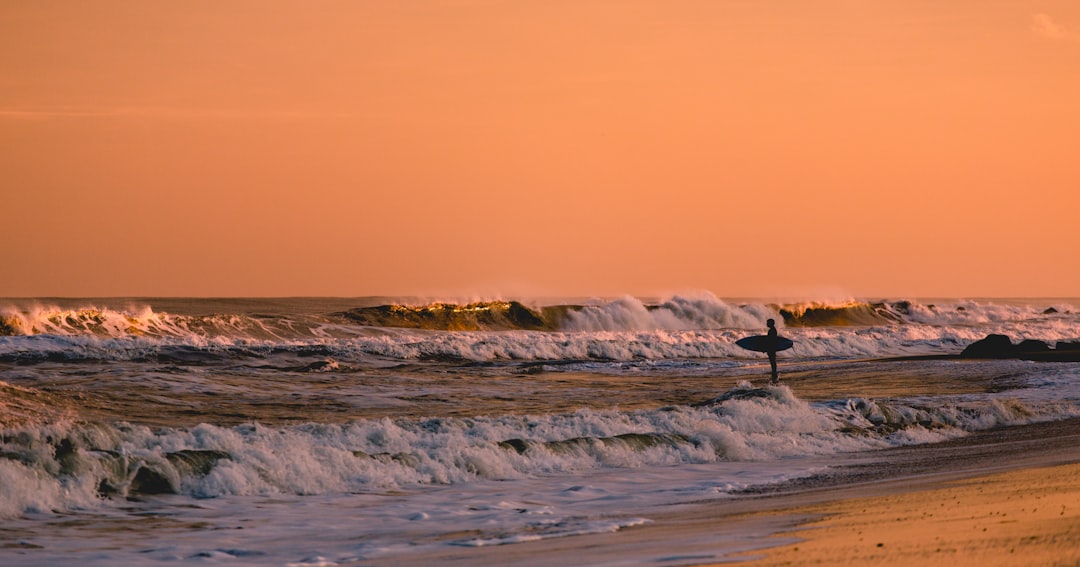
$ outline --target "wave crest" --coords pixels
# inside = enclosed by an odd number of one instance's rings
[[[897,324],[905,322],[904,313],[908,310],[909,302],[887,303],[877,303],[849,302],[841,305],[832,305],[815,303],[781,307],[779,311],[786,325],[803,327],[842,326],[870,326],[888,324]]]
[[[200,316],[184,316],[154,311],[149,305],[123,309],[101,308],[95,306],[89,306],[72,309],[36,305],[22,310],[9,307],[0,311],[0,336],[65,335],[108,337],[179,337],[183,338],[198,337],[279,338],[288,334],[289,326],[275,330],[274,320],[281,318],[268,317],[266,323],[261,317],[236,314],[219,314]]]
[[[419,306],[409,306],[396,304],[354,309],[337,314],[355,323],[367,326],[459,331],[500,330],[553,330],[562,314],[576,306],[560,306],[547,308],[531,309],[516,301],[492,301],[488,302],[476,302],[463,305],[448,303],[436,303]]]
[[[179,315],[156,311],[152,307],[103,308],[90,305],[68,309],[46,306],[0,308],[0,337],[43,335],[112,338],[177,338],[196,345],[214,341],[338,339],[370,336],[391,328],[431,331],[650,332],[764,329],[766,319],[775,319],[792,328],[917,325],[948,326],[1044,321],[1067,323],[1076,319],[1076,307],[1068,304],[1002,303],[953,300],[940,304],[899,301],[783,304],[726,302],[705,291],[698,294],[676,295],[653,303],[629,296],[610,300],[533,307],[518,301],[486,301],[461,304],[442,302],[414,305],[388,304],[329,312],[241,312]]]

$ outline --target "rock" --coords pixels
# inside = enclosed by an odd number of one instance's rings
[[[963,351],[959,357],[968,358],[1003,359],[1007,358],[1051,362],[1067,362],[1080,361],[1080,341],[1066,342],[1058,342],[1055,349],[1044,341],[1031,339],[1024,340],[1013,346],[1010,337],[1003,335],[992,334],[969,345]]]
[[[966,358],[1007,358],[1014,355],[1014,348],[1010,338],[1005,335],[995,334],[991,334],[986,337],[967,346],[962,352],[960,356]]]
[[[1013,354],[1029,354],[1034,353],[1047,352],[1051,350],[1049,345],[1046,342],[1038,340],[1029,339],[1021,341],[1018,345],[1013,347]]]
[[[1048,308],[1041,313],[1047,315],[1051,314],[1055,314],[1058,313],[1058,309],[1057,311],[1054,307],[1050,307]]]

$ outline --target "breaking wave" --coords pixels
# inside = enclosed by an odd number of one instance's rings
[[[1034,305],[967,301],[931,304],[908,301],[779,304],[727,302],[707,293],[687,296],[676,296],[654,303],[627,296],[618,299],[577,304],[530,306],[518,301],[488,301],[463,304],[439,302],[418,305],[388,304],[323,313],[287,314],[241,312],[198,315],[179,315],[156,311],[149,305],[119,309],[93,306],[63,308],[38,305],[20,308],[11,305],[0,309],[0,336],[59,335],[69,336],[182,338],[209,341],[224,339],[274,340],[314,338],[344,338],[371,334],[371,329],[402,329],[456,331],[534,331],[557,332],[690,331],[764,328],[766,319],[774,318],[789,327],[839,327],[917,324],[928,325],[963,325],[1060,318],[1075,315],[1076,307],[1065,303],[1049,304],[1045,309]]]
[[[752,357],[734,344],[737,339],[764,329],[766,319],[774,318],[796,345],[783,356],[840,358],[930,354],[957,354],[967,345],[992,333],[1052,343],[1080,339],[1080,314],[1068,303],[1039,304],[956,301],[935,304],[908,301],[792,304],[732,303],[702,294],[649,302],[629,297],[614,300],[532,307],[513,301],[492,301],[463,304],[429,303],[416,306],[389,304],[313,313],[286,309],[202,315],[161,313],[147,306],[133,308],[91,307],[68,309],[40,306],[0,309],[0,362],[21,364],[107,360],[119,360],[194,365],[252,358],[332,358],[350,362],[378,359],[417,361],[623,361]]]
[[[559,415],[360,420],[344,424],[309,424],[275,428],[254,424],[226,427],[203,424],[190,428],[156,428],[126,424],[69,423],[4,429],[0,438],[0,517],[14,517],[29,511],[47,512],[93,506],[104,499],[153,494],[181,494],[197,497],[236,495],[311,494],[382,491],[415,485],[464,483],[480,479],[508,479],[540,474],[571,474],[593,469],[770,459],[835,453],[936,441],[987,428],[1050,418],[1069,410],[1059,406],[1033,407],[1008,398],[974,401],[938,400],[937,405],[850,399],[829,404],[810,404],[796,397],[786,386],[755,388],[744,382],[715,399],[688,406],[671,406],[641,411],[585,410]]]

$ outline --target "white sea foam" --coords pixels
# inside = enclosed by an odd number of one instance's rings
[[[161,314],[148,307],[67,309],[38,306],[0,308],[8,336],[0,336],[0,360],[19,361],[52,360],[132,360],[226,356],[261,357],[280,351],[295,352],[317,349],[334,358],[353,361],[373,357],[396,360],[457,359],[474,361],[551,360],[604,360],[608,361],[745,358],[755,356],[735,346],[735,340],[763,328],[765,319],[772,318],[784,326],[776,307],[759,303],[731,304],[708,294],[677,296],[649,305],[630,297],[587,305],[566,313],[562,331],[427,331],[358,325],[314,315],[298,315],[265,317],[223,314],[202,316]],[[853,358],[897,355],[957,353],[966,345],[991,333],[1055,342],[1080,339],[1080,313],[1068,302],[993,302],[959,301],[928,303],[904,302],[840,305],[806,304],[786,307],[801,318],[815,309],[851,321],[879,321],[875,324],[824,326],[799,326],[782,329],[783,334],[795,340],[795,347],[781,356]]]
[[[415,556],[445,550],[446,546],[475,547],[616,531],[651,521],[645,514],[669,510],[673,504],[711,499],[723,507],[727,492],[826,471],[827,463],[813,459],[646,467],[629,472],[624,469],[596,469],[569,476],[535,476],[511,480],[479,480],[468,484],[415,486],[384,494],[329,494],[321,496],[229,496],[212,499],[142,499],[80,512],[78,526],[97,520],[107,522],[114,537],[102,538],[99,532],[76,527],[76,523],[56,522],[43,530],[33,531],[34,519],[7,519],[4,526],[13,530],[28,529],[27,545],[35,545],[32,564],[64,564],[78,553],[80,566],[226,563],[245,566],[268,565],[356,564],[377,561],[411,565],[431,564]],[[194,532],[160,528],[160,524],[145,521],[144,511],[177,523],[199,526]],[[683,550],[711,550],[716,542],[711,538],[701,541],[683,540]],[[734,525],[723,536],[741,538],[760,535],[753,529]],[[116,538],[130,533],[131,546],[118,545]],[[138,518],[125,520],[120,508]]]
[[[851,324],[895,323],[940,326],[999,324],[1039,321],[1075,324],[1078,309],[1071,300],[1023,301],[992,301],[948,300],[937,302],[903,301],[777,304],[724,301],[707,292],[674,296],[652,303],[628,296],[606,301],[591,301],[579,306],[565,306],[565,312],[548,323],[557,323],[556,331],[678,331],[731,329],[738,330],[761,329],[770,317],[783,327],[785,315],[795,317],[794,325]],[[347,313],[298,313],[291,304],[266,303],[267,314],[236,313],[174,314],[158,311],[146,304],[97,306],[89,302],[76,308],[35,303],[0,305],[0,335],[90,335],[116,338],[133,336],[181,338],[274,340],[316,338],[344,338],[369,334],[370,327],[352,322]],[[393,312],[380,312],[387,327],[411,326],[407,320],[396,320]],[[829,315],[823,320],[802,320],[809,312]],[[256,303],[243,306],[249,310],[261,307]],[[541,316],[542,307],[534,307],[536,316]],[[483,305],[473,311],[484,311]]]
[[[0,337],[0,357],[12,360],[131,360],[167,358],[178,349],[197,349],[194,353],[185,350],[184,354],[263,356],[278,350],[291,351],[320,348],[343,360],[376,357],[403,360],[455,358],[478,361],[517,360],[658,360],[711,358],[743,358],[756,356],[733,344],[747,332],[730,330],[698,331],[619,331],[544,332],[528,331],[478,332],[410,331],[398,330],[373,336],[338,339],[285,340],[281,341],[199,337],[167,338],[139,337],[111,338],[81,335],[47,335]],[[1009,321],[971,326],[895,325],[871,327],[816,327],[784,329],[783,334],[795,340],[795,347],[781,356],[855,358],[915,354],[954,354],[990,333],[1004,334],[1017,338],[1042,340],[1052,343],[1080,338],[1080,322],[1075,318],[1052,318],[1033,321]]]
[[[930,441],[1006,424],[1078,414],[1076,403],[1038,399],[1023,401],[1014,398],[946,399],[913,402],[852,399],[843,404],[810,404],[796,397],[785,385],[756,389],[744,382],[714,403],[699,407],[676,406],[646,411],[582,410],[569,414],[453,418],[360,420],[345,424],[311,424],[274,428],[256,424],[231,427],[204,424],[188,429],[147,427],[123,424],[53,426],[8,433],[0,447],[8,458],[0,459],[0,512],[7,518],[29,511],[64,510],[92,505],[103,486],[122,495],[149,487],[200,497],[289,494],[298,495],[382,491],[413,486],[469,483],[484,479],[518,479],[538,475],[570,475],[592,470],[735,461],[763,461],[834,454]]]
[[[666,330],[737,329],[748,329],[763,328],[767,319],[782,319],[775,309],[761,304],[731,305],[705,292],[694,296],[675,296],[665,300],[654,306],[648,306],[640,300],[629,296],[596,305],[589,305],[578,311],[570,312],[562,328],[567,331],[643,331]]]

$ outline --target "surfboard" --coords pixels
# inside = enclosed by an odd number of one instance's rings
[[[771,340],[767,335],[758,335],[744,338],[736,341],[736,345],[748,350],[759,352],[768,352]],[[789,349],[793,347],[793,341],[784,337],[776,337],[776,351],[781,351]]]

